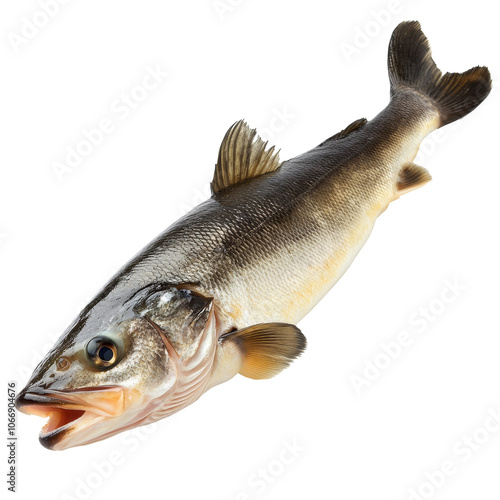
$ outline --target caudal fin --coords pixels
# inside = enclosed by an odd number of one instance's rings
[[[463,73],[442,73],[437,67],[431,56],[430,46],[417,21],[407,21],[399,24],[393,32],[389,46],[388,59],[389,76],[391,85],[391,97],[397,93],[406,89],[413,89],[423,94],[433,101],[440,114],[441,120],[441,126],[448,124],[466,115],[478,106],[487,96],[491,90],[491,77],[489,71],[486,67],[475,67]]]

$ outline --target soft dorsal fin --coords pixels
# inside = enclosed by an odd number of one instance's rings
[[[341,139],[346,137],[354,131],[359,129],[363,127],[367,122],[367,118],[362,118],[357,120],[356,120],[349,125],[344,129],[322,142],[319,146],[321,146],[330,141]]]
[[[267,144],[257,134],[255,129],[250,129],[245,120],[240,120],[231,126],[224,138],[220,147],[218,158],[211,187],[212,193],[216,194],[231,186],[260,175],[274,171],[280,167],[279,151],[275,152],[274,146],[266,150]]]

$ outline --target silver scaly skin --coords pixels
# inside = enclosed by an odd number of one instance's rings
[[[240,373],[250,378],[268,378],[280,372],[305,349],[306,340],[296,325],[343,275],[367,239],[378,216],[398,197],[425,184],[432,178],[425,169],[412,163],[420,144],[428,133],[469,113],[485,99],[492,87],[488,69],[477,67],[463,73],[440,73],[431,57],[428,43],[417,22],[404,22],[395,29],[390,42],[388,63],[392,97],[387,107],[370,121],[361,118],[308,152],[282,163],[242,120],[231,126],[222,143],[212,185],[213,196],[176,222],[121,269],[69,327],[36,370],[15,404],[22,412],[50,417],[39,436],[43,446],[58,450],[94,442],[130,428],[163,418],[189,405],[210,388]]]

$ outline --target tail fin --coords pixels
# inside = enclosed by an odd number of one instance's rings
[[[434,102],[441,116],[441,126],[448,124],[464,116],[476,108],[487,96],[491,89],[491,77],[487,68],[477,66],[463,73],[441,73],[432,58],[429,42],[421,30],[419,22],[415,21],[407,21],[399,24],[393,32],[389,46],[388,59],[389,76],[391,85],[391,97],[405,88],[415,89],[426,96]]]

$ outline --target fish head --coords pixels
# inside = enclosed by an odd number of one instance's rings
[[[156,287],[140,291],[122,303],[117,312],[109,314],[109,300],[98,303],[80,315],[37,367],[27,385],[16,397],[16,407],[22,412],[49,418],[39,436],[40,442],[49,449],[61,450],[102,440],[127,429],[152,422],[169,415],[189,404],[202,394],[208,379],[216,348],[216,322],[211,300],[188,290],[180,290],[174,287],[160,289]]]

